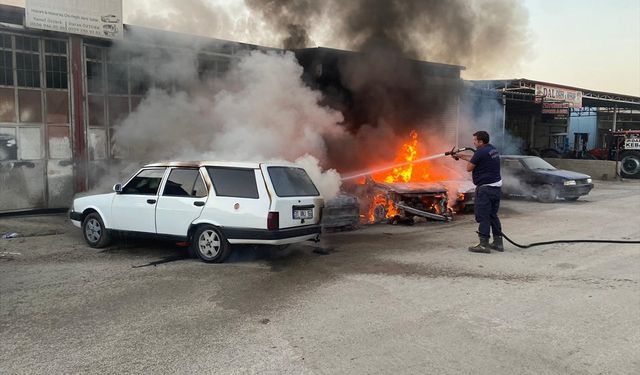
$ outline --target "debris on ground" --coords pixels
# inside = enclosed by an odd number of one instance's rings
[[[7,232],[2,235],[2,239],[8,239],[15,238],[19,237],[19,234],[15,232]]]

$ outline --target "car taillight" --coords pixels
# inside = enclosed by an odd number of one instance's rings
[[[275,230],[279,229],[279,213],[277,212],[269,212],[267,218],[267,229],[270,230]]]

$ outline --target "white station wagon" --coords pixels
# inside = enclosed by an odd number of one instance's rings
[[[75,199],[69,215],[75,226],[81,228],[86,242],[92,247],[104,247],[108,245],[114,232],[125,232],[156,236],[179,241],[190,241],[190,253],[205,262],[223,262],[230,252],[230,244],[252,244],[283,245],[309,240],[318,240],[321,231],[320,222],[324,201],[305,170],[292,164],[211,162],[169,162],[146,165],[123,184],[115,184],[112,193],[86,196]]]

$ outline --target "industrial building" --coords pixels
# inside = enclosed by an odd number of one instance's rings
[[[142,65],[150,63],[139,58],[143,51],[154,50],[159,60],[166,51],[196,51],[200,77],[220,77],[244,53],[253,50],[275,50],[266,47],[123,25],[123,39],[119,42],[105,36],[118,32],[115,26],[105,26],[103,37],[82,35],[27,27],[24,8],[0,4],[0,213],[68,207],[74,194],[89,190],[111,165],[117,164],[120,157],[113,139],[120,121],[135,110],[151,86],[180,87],[180,82],[159,82],[143,72]],[[467,142],[460,135],[461,104],[470,95],[495,104],[496,115],[491,121],[502,125],[503,131],[521,140],[520,151],[537,148],[571,147],[572,132],[590,134],[586,141],[590,147],[600,140],[607,128],[639,128],[640,122],[640,98],[573,88],[527,80],[464,81],[460,78],[461,66],[419,61],[411,61],[418,75],[431,82],[423,96],[427,108],[430,121],[441,125],[442,138],[453,145]],[[294,51],[304,70],[304,78],[309,85],[323,92],[327,104],[343,112],[353,123],[370,121],[361,109],[366,98],[344,87],[337,68],[349,60],[357,59],[357,53],[321,48],[311,48]],[[535,90],[539,86],[556,87],[581,94],[581,103],[548,98]],[[114,43],[136,44],[126,54],[114,53]],[[413,94],[399,92],[397,104],[412,102]],[[148,35],[146,39],[133,38],[134,33]],[[472,94],[464,93],[469,86]]]
[[[30,28],[25,27],[25,9],[0,4],[0,212],[68,207],[74,194],[90,189],[100,176],[117,157],[113,142],[117,123],[137,108],[154,79],[141,73],[141,65],[150,62],[137,59],[134,53],[115,56],[111,53],[114,41],[106,39]],[[251,45],[144,29],[125,25],[124,41],[134,32],[163,36],[162,41],[172,40],[173,45],[154,46],[154,40],[137,42],[139,50],[149,49],[158,50],[158,58],[162,58],[162,50],[197,50],[199,74],[219,76],[225,72],[240,52],[261,47]]]
[[[492,97],[501,103],[505,114],[504,118],[503,129],[519,142],[514,151],[520,153],[538,153],[545,157],[581,157],[586,150],[602,147],[608,132],[619,130],[640,130],[640,97],[592,90],[545,82],[523,79],[472,81],[473,93],[486,97]]]

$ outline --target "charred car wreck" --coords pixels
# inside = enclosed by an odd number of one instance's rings
[[[342,186],[347,190],[342,192],[336,197],[326,202],[323,214],[322,225],[324,229],[335,230],[353,229],[360,224],[386,223],[412,225],[416,217],[421,217],[433,221],[451,221],[455,213],[467,212],[473,209],[474,199],[474,185],[469,181],[421,182],[395,183],[377,182],[367,177],[365,184],[355,184]]]
[[[436,221],[449,221],[453,219],[453,214],[467,208],[473,204],[473,192],[464,193],[462,188],[454,189],[441,182],[378,182],[368,177],[364,183],[351,186],[349,190],[352,194],[356,195],[361,203],[361,215],[368,223],[379,223],[386,222],[394,224],[413,224],[414,218],[419,217]]]
[[[426,182],[418,183],[383,183],[373,182],[373,189],[375,193],[373,216],[375,222],[387,220],[392,223],[400,223],[411,224],[416,216],[439,221],[448,221],[452,220],[452,210],[448,208],[448,199],[447,190],[445,186],[439,183]]]

